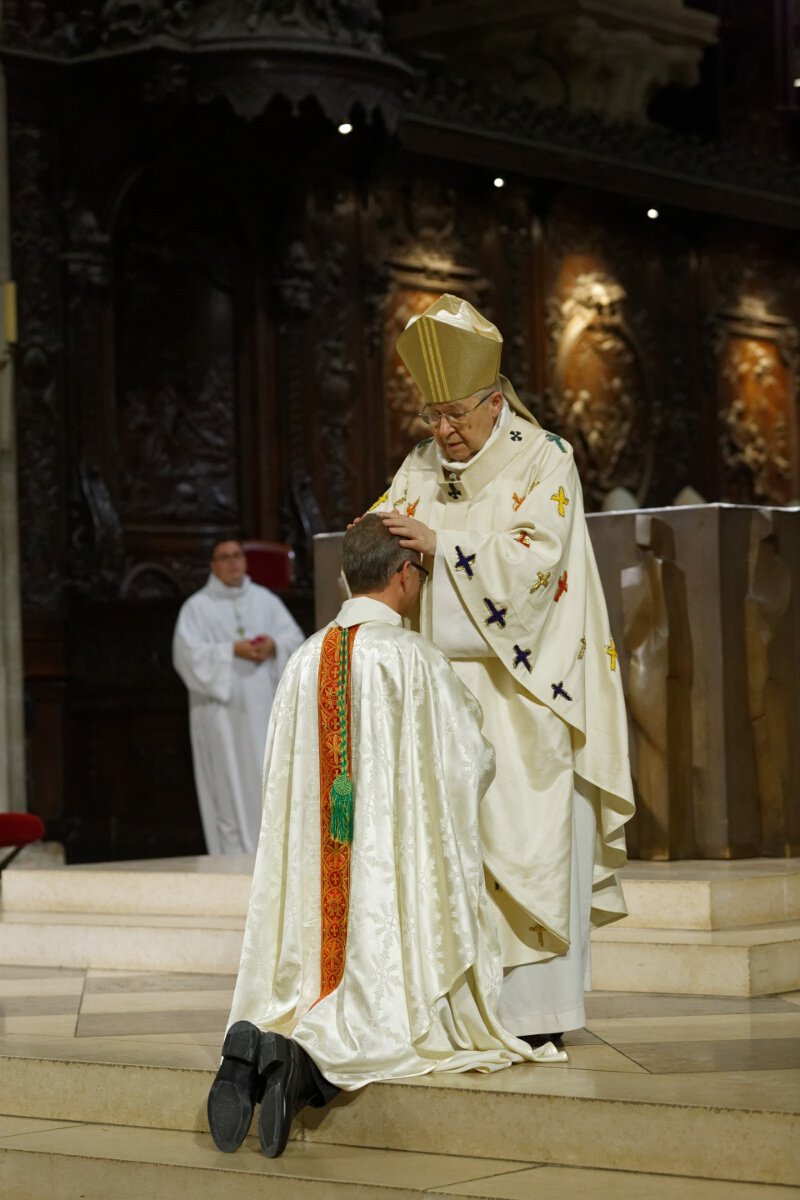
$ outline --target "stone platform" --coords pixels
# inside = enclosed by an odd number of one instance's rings
[[[307,1111],[281,1160],[264,1160],[253,1136],[232,1156],[218,1153],[205,1129],[205,1099],[216,1068],[233,986],[231,975],[0,967],[0,1183],[4,1200],[146,1200],[237,1200],[260,1195],[296,1200],[395,1200],[414,1197],[482,1197],[488,1200],[579,1200],[612,1192],[623,1200],[776,1200],[800,1193],[800,1098],[800,993],[752,1000],[594,993],[587,998],[587,1028],[565,1037],[569,1063],[522,1064],[492,1075],[437,1076],[374,1086],[338,1099],[325,1112]]]
[[[513,1200],[580,1200],[613,1191],[622,1200],[776,1200],[800,1193],[800,1041],[800,983],[788,983],[799,941],[800,864],[793,862],[630,864],[624,884],[631,912],[626,921],[594,935],[595,991],[587,997],[587,1028],[567,1036],[568,1064],[521,1065],[493,1075],[438,1076],[369,1087],[301,1120],[285,1155],[274,1163],[263,1158],[253,1137],[232,1157],[217,1153],[205,1129],[204,1106],[227,1021],[253,860],[209,857],[48,869],[15,867],[4,873],[0,938],[0,1191],[4,1200],[144,1199],[238,1200],[262,1194],[282,1200],[391,1200],[437,1196]],[[768,969],[758,976],[758,955],[764,953]]]
[[[15,866],[4,872],[0,921],[0,962],[32,966],[229,973],[237,970],[253,857],[205,857],[36,869]],[[799,860],[761,859],[726,862],[631,862],[622,875],[629,917],[593,934],[593,987],[600,990],[731,996],[759,996],[800,989],[800,864]]]

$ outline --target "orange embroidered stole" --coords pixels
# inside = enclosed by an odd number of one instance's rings
[[[337,696],[340,642],[342,637],[348,637],[347,652],[351,659],[354,640],[358,625],[346,630],[334,625],[327,633],[322,644],[318,681],[321,852],[321,989],[317,1002],[334,990],[341,981],[345,960],[350,886],[350,845],[335,842],[331,835],[331,787],[339,772],[340,726]],[[350,730],[351,715],[350,692],[348,687],[347,700],[347,725]]]

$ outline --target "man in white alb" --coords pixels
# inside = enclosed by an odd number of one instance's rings
[[[274,695],[287,660],[305,637],[279,597],[249,579],[244,551],[239,540],[224,539],[212,548],[209,582],[182,605],[174,633],[172,662],[189,691],[191,739],[196,787],[207,849],[210,854],[254,853],[257,844],[261,818],[261,776],[268,721]]]

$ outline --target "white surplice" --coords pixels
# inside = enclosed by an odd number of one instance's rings
[[[618,920],[626,911],[616,872],[626,861],[623,825],[633,813],[625,707],[603,593],[583,513],[582,493],[570,445],[505,407],[487,444],[466,463],[444,463],[432,438],[420,443],[409,455],[376,507],[409,513],[437,532],[437,549],[419,613],[419,629],[447,654],[460,677],[484,709],[484,730],[497,754],[497,773],[481,811],[481,830],[490,896],[496,908],[506,973],[501,1018],[516,1033],[536,1034],[576,1028],[583,1024],[583,989],[588,967],[589,927]]]
[[[246,577],[239,588],[228,587],[212,574],[204,587],[188,599],[181,608],[173,639],[173,664],[189,691],[191,738],[196,788],[208,853],[252,853],[256,848],[261,821],[261,771],[269,716],[276,689],[289,656],[305,639],[302,631],[278,597]],[[277,643],[275,656],[259,664],[234,656],[234,641],[267,634]]]
[[[244,1020],[297,1038],[329,1081],[349,1091],[375,1080],[421,1075],[433,1071],[493,1070],[536,1055],[504,1029],[496,1016],[503,971],[494,918],[485,889],[478,825],[478,807],[494,772],[494,753],[480,731],[480,708],[437,647],[402,626],[400,615],[374,599],[359,597],[346,601],[335,622],[344,627],[357,626],[351,661],[351,769],[356,794],[345,968],[339,985],[317,1003],[321,987],[320,791],[317,675],[325,629],[313,636],[288,664],[273,707],[264,767],[264,812],[241,960],[229,1023]]]

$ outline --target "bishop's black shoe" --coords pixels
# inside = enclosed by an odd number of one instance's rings
[[[555,1047],[559,1049],[563,1047],[563,1032],[550,1033],[533,1035],[517,1035],[519,1039],[527,1043],[532,1049],[536,1049],[544,1045],[548,1042],[552,1042]]]
[[[259,1069],[259,1047],[263,1036],[256,1026],[246,1021],[238,1021],[228,1029],[222,1048],[223,1059],[209,1093],[207,1109],[210,1132],[218,1150],[229,1153],[235,1151],[246,1137],[260,1092]]]
[[[263,1087],[259,1119],[259,1134],[262,1150],[267,1157],[276,1158],[282,1154],[286,1146],[294,1117],[309,1103],[319,1104],[322,1099],[314,1075],[309,1056],[298,1043],[279,1034],[269,1032],[262,1035],[259,1056],[259,1072]]]

